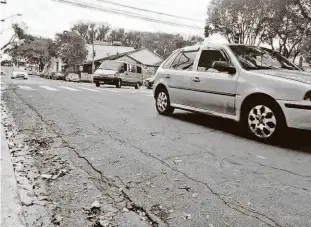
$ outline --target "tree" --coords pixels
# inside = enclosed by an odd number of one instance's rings
[[[126,33],[125,35],[125,30],[123,29],[115,29],[111,30],[111,31],[109,35],[108,40],[112,42],[115,41],[119,41],[123,42],[125,39]]]
[[[293,0],[292,2],[297,9],[299,13],[301,13],[302,16],[311,23],[311,1],[309,0]]]
[[[62,34],[58,33],[55,38],[56,42],[57,50],[57,54],[67,66],[68,67],[74,67],[82,64],[85,60],[87,55],[87,51],[85,46],[85,42],[82,37],[77,34],[74,32],[69,32],[66,34]]]
[[[123,45],[128,46],[135,47],[133,48],[138,49],[142,47],[142,39],[141,32],[135,31],[131,31],[127,33],[126,34],[123,41]]]
[[[71,31],[75,32],[86,42],[90,41],[89,40],[89,37],[88,37],[90,25],[89,23],[80,22],[76,24],[71,28]]]
[[[205,34],[221,33],[227,38],[229,42],[233,42],[254,45],[258,44],[264,27],[266,26],[269,13],[269,1],[265,0],[260,0],[256,1],[252,0],[213,0],[209,8],[208,13],[208,17],[206,25]]]
[[[25,28],[21,28],[23,27],[19,24],[12,24],[12,27],[14,31],[14,33],[10,39],[5,45],[1,47],[1,50],[3,50],[9,46],[10,44],[14,44],[17,45],[16,42],[18,41],[22,41],[24,40],[28,41],[33,40],[33,36],[30,35],[26,33]]]
[[[21,45],[16,45],[8,51],[9,53],[15,61],[21,59],[25,59],[28,63],[35,64],[39,64],[40,68],[42,68],[44,64],[45,64],[52,58],[50,57],[55,57],[56,55],[55,45],[51,39],[33,37],[33,40],[28,40],[21,43],[19,44]]]
[[[277,50],[285,57],[293,57],[293,61],[302,52],[305,40],[310,37],[311,27],[310,21],[306,18],[299,5],[302,4],[305,13],[310,9],[310,1],[300,0],[241,0],[213,0],[209,8],[206,29],[208,33],[220,33],[226,36],[229,42],[241,43],[243,44],[258,45],[262,43],[266,43],[270,45],[272,49]]]
[[[104,24],[106,23],[101,24],[89,23],[83,22],[79,22],[72,27],[71,30],[72,31],[79,35],[79,36],[87,43],[91,44],[94,37],[94,40],[105,41],[107,38],[110,28],[109,24]]]
[[[101,24],[97,26],[96,29],[96,35],[95,40],[104,41],[107,39],[108,35],[109,32],[111,28],[110,27],[108,24]]]

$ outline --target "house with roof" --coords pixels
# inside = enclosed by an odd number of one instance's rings
[[[134,51],[134,47],[129,47],[113,45],[107,45],[100,43],[94,43],[94,55],[95,53],[94,59],[95,69],[99,67],[101,63],[101,59],[104,59],[108,57],[126,53],[127,52],[129,52]],[[90,74],[92,73],[93,49],[93,45],[91,44],[86,44],[86,48],[88,52],[88,54],[85,62],[83,65],[83,72],[86,73]]]
[[[142,72],[145,77],[146,78],[150,77],[155,74],[155,73],[160,65],[163,61],[164,59],[158,55],[147,49],[144,48],[131,51],[110,56],[100,59],[99,60],[100,63],[107,61],[115,60],[118,61],[124,61],[126,62],[140,65],[142,68]]]

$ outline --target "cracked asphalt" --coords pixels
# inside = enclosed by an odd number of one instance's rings
[[[62,145],[76,154],[63,156],[62,152],[57,155],[72,163],[81,162],[80,168],[95,172],[103,180],[114,179],[123,190],[124,196],[136,203],[153,216],[158,217],[167,226],[215,226],[311,226],[311,132],[293,130],[275,145],[259,143],[244,137],[237,124],[233,122],[212,117],[177,110],[171,117],[160,116],[156,111],[153,97],[147,92],[132,92],[133,88],[123,88],[119,91],[109,86],[96,88],[90,84],[78,84],[47,80],[31,76],[28,81],[14,80],[2,77],[2,86],[6,89],[4,102],[13,102],[17,98],[25,105],[24,109],[10,109],[15,119],[26,124],[29,119],[20,117],[26,108],[30,110],[45,123],[47,128],[61,138]],[[159,212],[158,206],[161,206],[167,212]],[[61,89],[61,85],[72,89]],[[44,89],[47,87],[56,89]]]

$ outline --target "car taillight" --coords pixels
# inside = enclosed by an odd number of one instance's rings
[[[309,91],[305,94],[304,99],[304,100],[309,101],[311,101],[311,91]]]

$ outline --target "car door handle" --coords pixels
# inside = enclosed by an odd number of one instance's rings
[[[196,77],[191,80],[194,82],[200,82],[200,81],[199,77]]]
[[[171,78],[171,75],[167,74],[165,74],[165,78]]]

